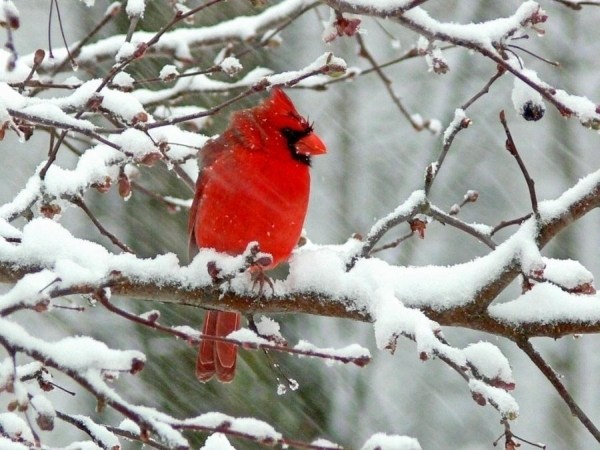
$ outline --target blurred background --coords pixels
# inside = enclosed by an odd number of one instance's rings
[[[322,361],[272,355],[288,376],[299,381],[300,390],[277,396],[275,374],[262,352],[242,351],[234,384],[199,384],[194,376],[195,349],[169,338],[132,325],[98,307],[83,313],[56,310],[50,314],[20,313],[22,321],[35,324],[40,335],[50,339],[83,332],[118,348],[136,348],[146,353],[149,362],[141,375],[118,379],[121,392],[131,401],[156,407],[181,418],[211,411],[266,420],[290,438],[309,441],[320,436],[356,449],[375,431],[416,436],[424,449],[458,448],[471,449],[489,448],[503,430],[494,408],[477,406],[461,378],[439,361],[421,362],[412,341],[401,341],[394,355],[376,350],[371,325],[305,316],[278,316],[284,334],[292,344],[302,337],[320,346],[339,347],[355,342],[372,349],[373,361],[367,367],[329,366]],[[354,233],[366,233],[373,222],[393,209],[423,184],[424,169],[441,151],[441,136],[426,131],[416,132],[393,104],[381,80],[373,73],[330,85],[326,91],[287,90],[302,113],[308,116],[329,148],[329,154],[313,161],[311,202],[306,228],[309,239],[318,243],[342,243]],[[474,124],[459,134],[432,189],[432,202],[447,210],[471,188],[481,193],[478,201],[461,209],[462,220],[492,225],[527,214],[530,204],[526,184],[513,158],[504,149],[504,134],[497,117],[500,110],[505,109],[515,141],[535,183],[539,199],[553,199],[583,176],[599,168],[599,133],[583,128],[576,119],[566,120],[550,105],[540,122],[527,122],[516,114],[511,101],[513,78],[506,74],[467,113]],[[517,44],[547,59],[560,62],[558,68],[516,50],[528,66],[553,86],[596,100],[600,100],[600,9],[591,7],[576,12],[554,1],[541,1],[549,16],[544,37],[532,35]],[[459,348],[484,339],[500,347],[512,364],[517,386],[514,393],[522,412],[512,427],[515,434],[555,449],[590,449],[598,446],[530,361],[510,341],[463,329],[443,329],[450,342]],[[490,61],[460,48],[444,51],[451,71],[441,76],[428,71],[424,58],[415,58],[384,69],[407,109],[425,119],[438,119],[445,129],[457,108],[484,86],[497,69]],[[103,224],[144,257],[173,251],[187,264],[186,211],[170,212],[159,202],[137,191],[126,203],[113,190],[105,195],[90,190],[85,200]],[[327,45],[321,40],[322,22],[330,16],[327,6],[309,11],[281,33],[282,44],[276,49],[254,51],[241,59],[245,74],[258,64],[279,71],[300,69],[328,50],[345,59],[350,67],[370,68],[368,61],[358,55],[355,37],[340,38]],[[600,422],[599,336],[586,336],[559,340],[539,339],[534,341],[593,421]],[[411,239],[379,256],[399,265],[456,264],[487,253],[488,249],[471,237],[452,228],[431,223],[423,240]],[[0,167],[0,204],[9,201],[22,187],[48,152],[47,136],[39,132],[24,145],[10,137],[0,144],[3,163]],[[543,252],[547,257],[578,259],[595,274],[600,274],[598,212],[593,212],[560,235]],[[393,59],[414,47],[419,37],[391,22],[364,18],[360,28],[367,47],[380,64]],[[425,3],[424,8],[440,21],[476,22],[513,14],[521,1],[447,1]],[[21,26],[14,37],[20,55],[47,48],[48,2],[20,0]],[[67,42],[79,40],[96,24],[109,3],[99,0],[90,8],[75,0],[59,0]],[[139,183],[157,193],[189,198],[190,190],[162,166],[143,170]],[[121,306],[137,311],[160,308],[164,324],[200,325],[202,310],[122,300]],[[76,236],[100,243],[118,253],[79,210],[66,211],[61,221]],[[195,24],[214,24],[237,15],[257,13],[249,2],[233,1],[202,11]],[[150,1],[138,29],[155,31],[172,15],[167,1]],[[50,393],[50,399],[73,413],[88,414],[94,400],[79,392],[75,400],[57,391]],[[134,76],[153,77],[168,60],[153,59],[135,66]],[[220,47],[200,49],[195,55],[199,69],[210,66]],[[214,118],[203,132],[209,136],[221,132],[231,109]],[[223,98],[199,93],[186,99],[188,103],[210,107]],[[101,36],[126,32],[128,24],[124,15],[102,31]],[[62,47],[56,17],[50,30],[54,47]],[[65,152],[58,164],[71,167],[76,159]],[[258,448],[255,444],[231,440],[236,449]],[[520,292],[515,285],[499,301],[510,300]],[[401,226],[387,237],[390,241],[409,231]],[[497,237],[500,242],[516,230],[509,227]],[[197,435],[190,440],[199,448],[205,437]],[[64,427],[63,436],[77,435],[73,428]],[[107,419],[118,425],[119,418],[106,411]],[[85,80],[92,75],[81,69],[76,75]],[[243,105],[256,104],[256,95]]]

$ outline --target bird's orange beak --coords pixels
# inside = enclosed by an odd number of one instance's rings
[[[306,155],[318,155],[326,153],[326,146],[320,138],[316,133],[311,132],[311,133],[302,138],[296,142],[295,146],[298,153]]]

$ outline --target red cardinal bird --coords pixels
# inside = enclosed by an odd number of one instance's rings
[[[195,247],[210,248],[232,255],[242,255],[250,242],[257,241],[261,251],[272,255],[272,263],[263,269],[269,269],[288,259],[300,236],[308,205],[310,186],[309,168],[312,156],[326,153],[325,145],[313,131],[312,125],[298,113],[288,96],[280,88],[274,88],[270,97],[256,107],[233,113],[229,127],[218,138],[208,141],[201,151],[201,169],[197,180],[196,191],[189,218],[188,226],[190,250],[193,255]],[[220,382],[228,382],[233,379],[236,365],[237,347],[227,343],[203,340],[200,345],[195,373],[200,381],[209,381],[215,373]],[[234,312],[210,311],[206,314],[202,334],[224,337],[240,327],[240,313]]]

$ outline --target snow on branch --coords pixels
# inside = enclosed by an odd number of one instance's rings
[[[164,33],[150,51],[154,53],[171,55],[180,60],[191,60],[191,49],[203,46],[209,46],[234,41],[246,41],[277,25],[302,10],[317,3],[310,0],[285,0],[265,9],[262,13],[252,16],[242,16],[207,27],[181,28]],[[126,39],[126,35],[115,35],[110,37],[82,47],[79,53],[78,61],[79,65],[94,64],[108,58],[112,58],[118,53]],[[134,46],[147,42],[154,38],[155,33],[138,31],[133,33],[131,41]],[[53,50],[56,59],[62,59],[67,57],[66,49],[58,48]],[[22,59],[29,64],[33,61],[34,55],[23,55]],[[40,69],[51,69],[52,65],[49,60]]]
[[[330,51],[282,71],[253,66],[249,57],[282,43],[280,32],[320,3],[308,0],[283,0],[254,13],[195,28],[192,24],[198,14],[222,2],[210,0],[193,7],[173,3],[173,13],[155,32],[137,31],[142,19],[149,14],[144,0],[112,3],[84,38],[67,49],[39,50],[20,59],[12,38],[22,19],[13,1],[5,0],[0,9],[0,25],[7,30],[6,50],[0,50],[0,141],[13,132],[24,148],[32,137],[48,133],[48,154],[13,199],[0,206],[0,280],[15,285],[0,297],[0,342],[8,355],[0,363],[0,392],[9,396],[9,412],[0,414],[0,447],[12,450],[42,446],[37,430],[48,431],[58,419],[79,429],[90,439],[80,447],[116,449],[124,437],[160,449],[189,449],[184,432],[212,433],[204,449],[233,448],[227,439],[233,437],[260,444],[331,450],[343,447],[323,439],[304,443],[285,436],[272,425],[253,418],[238,418],[214,412],[180,419],[123,398],[113,382],[121,373],[134,375],[143,368],[146,356],[136,350],[115,350],[87,336],[68,336],[48,343],[12,318],[24,311],[44,314],[62,306],[59,299],[76,294],[88,296],[119,317],[194,345],[201,339],[215,339],[247,349],[261,349],[362,366],[370,361],[370,351],[355,343],[338,349],[319,347],[305,340],[289,346],[274,323],[260,322],[221,338],[200,335],[191,324],[162,324],[155,309],[139,316],[115,305],[110,296],[246,313],[304,313],[372,322],[377,348],[394,352],[401,337],[414,341],[418,360],[439,359],[461,376],[475,403],[491,405],[500,413],[508,445],[513,436],[507,423],[519,415],[519,407],[509,392],[516,386],[509,362],[495,345],[481,341],[459,349],[444,337],[442,326],[469,328],[512,339],[538,365],[583,423],[582,414],[529,343],[528,338],[600,332],[600,308],[592,274],[579,263],[542,257],[541,249],[563,229],[600,205],[600,170],[590,174],[555,200],[540,201],[502,115],[509,149],[529,186],[532,212],[494,226],[467,222],[457,217],[460,208],[477,200],[478,191],[469,190],[461,203],[447,212],[430,200],[429,193],[457,135],[472,124],[465,111],[505,74],[513,75],[512,103],[526,120],[539,120],[548,101],[565,117],[575,116],[585,127],[600,128],[600,114],[594,101],[551,86],[525,65],[526,56],[538,56],[513,43],[529,33],[541,33],[548,16],[538,3],[525,0],[511,16],[468,25],[436,20],[424,9],[427,0],[325,0],[333,10],[325,27],[325,41],[354,36],[369,69],[350,68]],[[84,198],[92,188],[104,193],[116,184],[122,199],[128,199],[134,189],[159,199],[170,208],[189,207],[189,200],[157,194],[140,183],[140,167],[161,164],[191,187],[198,172],[196,156],[208,138],[199,132],[210,117],[250,96],[274,86],[300,87],[318,90],[374,71],[384,84],[391,101],[416,130],[441,131],[439,120],[425,120],[405,107],[384,68],[415,57],[424,57],[431,71],[440,76],[452,69],[444,51],[457,46],[482,55],[493,63],[494,73],[480,90],[460,106],[443,134],[440,156],[425,169],[424,188],[407,195],[395,210],[376,221],[363,239],[357,235],[341,245],[317,245],[308,241],[294,252],[287,278],[273,282],[273,289],[256,298],[247,255],[228,256],[203,248],[187,267],[172,252],[143,259],[99,222]],[[411,235],[424,238],[430,223],[441,223],[473,237],[490,249],[485,256],[449,266],[401,267],[372,256],[381,249],[395,246]],[[389,19],[420,35],[417,45],[403,55],[384,64],[378,63],[361,31],[361,15]],[[118,427],[104,423],[96,417],[57,411],[44,392],[57,388],[67,395],[72,393],[54,383],[51,373],[61,372],[95,397],[100,408],[110,407],[125,419]],[[81,209],[100,233],[124,252],[115,254],[102,245],[76,237],[61,222],[61,215],[72,206]],[[362,449],[421,449],[416,439],[377,433],[367,440]],[[129,25],[127,33],[99,39],[99,31],[123,12]],[[499,295],[519,276],[523,279],[523,294],[497,305]],[[136,63],[162,61],[158,58],[170,58],[145,79],[140,76]],[[407,226],[409,234],[393,243],[377,247],[392,229]],[[496,231],[514,225],[519,228],[504,242],[497,241]],[[595,2],[556,0],[575,9]],[[229,95],[212,105],[200,94]],[[57,158],[68,150],[75,161],[70,166]],[[216,282],[211,266],[227,276]]]
[[[534,71],[526,68],[522,59],[509,49],[511,39],[516,38],[530,30],[538,32],[538,27],[549,18],[537,2],[530,0],[522,3],[512,16],[475,24],[461,24],[441,22],[430,16],[428,12],[420,7],[413,7],[414,2],[402,1],[387,3],[382,7],[370,2],[355,2],[351,0],[328,0],[328,4],[337,11],[392,19],[433,42],[438,41],[449,43],[478,52],[509,72],[555,106],[564,117],[574,116],[587,128],[600,129],[600,115],[597,104],[585,97],[571,94],[555,87],[541,80]]]
[[[410,308],[423,308],[432,319],[441,324],[451,324],[480,329],[497,326],[486,317],[479,320],[466,314],[461,320],[459,316],[472,309],[483,311],[510,282],[526,267],[552,268],[555,263],[530,254],[531,245],[542,247],[568,225],[600,205],[600,171],[585,177],[558,199],[540,202],[540,224],[530,219],[510,238],[489,254],[469,262],[448,267],[396,267],[376,258],[359,259],[352,270],[346,272],[346,264],[363,245],[361,241],[354,239],[341,246],[321,246],[309,244],[297,250],[291,262],[291,273],[287,280],[274,282],[275,293],[260,305],[260,312],[301,312],[363,320],[373,320],[368,299],[369,292],[377,292],[378,286],[392,286],[394,295]],[[46,219],[35,219],[25,226],[16,243],[0,239],[0,275],[4,281],[15,281],[25,273],[49,269],[64,283],[100,283],[116,271],[121,278],[111,289],[114,294],[214,308],[231,309],[249,312],[256,311],[249,275],[241,273],[216,291],[207,270],[208,263],[216,261],[219,267],[229,272],[243,265],[243,257],[229,257],[203,249],[189,266],[181,266],[174,255],[167,254],[151,259],[141,259],[129,254],[113,255],[99,245],[76,238],[56,222]],[[561,279],[548,270],[547,278],[565,289],[575,290],[592,282],[588,271],[573,272],[573,278]],[[425,281],[433,278],[446,281],[433,286]],[[585,332],[585,326],[573,325],[573,333]],[[56,237],[50,242],[42,237],[48,235]],[[382,225],[378,222],[373,231],[379,230]],[[70,261],[64,267],[58,261]],[[596,332],[596,325],[587,332]],[[509,328],[503,331],[510,336]]]

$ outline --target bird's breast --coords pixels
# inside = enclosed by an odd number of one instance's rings
[[[259,243],[261,251],[269,253],[273,256],[273,266],[287,259],[299,239],[308,206],[310,183],[308,167],[290,159],[275,159],[258,152],[233,152],[213,163],[203,174],[206,179],[196,218],[195,233],[198,246],[210,248],[231,254],[241,254],[250,242],[255,241]]]

